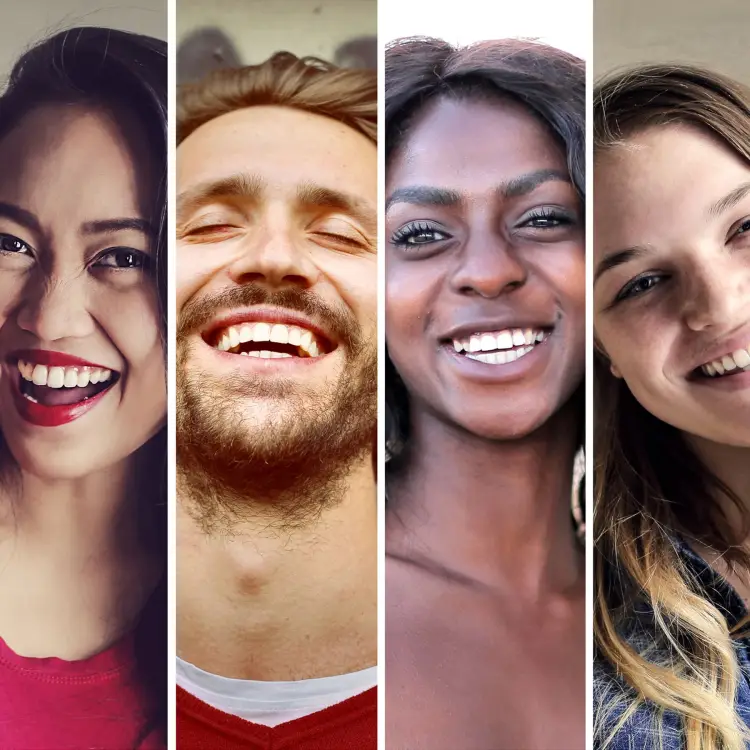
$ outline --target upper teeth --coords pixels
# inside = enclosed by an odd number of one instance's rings
[[[107,369],[88,367],[59,367],[55,366],[49,367],[44,365],[31,363],[19,360],[17,364],[18,370],[24,380],[31,382],[38,386],[44,386],[52,388],[61,388],[84,387],[88,385],[108,381],[111,377],[112,371]]]
[[[746,370],[750,369],[750,345],[744,349],[739,349],[716,360],[702,365],[701,369],[704,374],[712,377],[723,375],[736,369]]]
[[[295,326],[291,326],[277,323],[257,322],[228,327],[222,333],[215,347],[223,352],[233,349],[246,342],[263,342],[267,341],[299,347],[307,356],[318,357],[323,349],[311,331]]]
[[[507,329],[497,332],[490,332],[478,333],[464,339],[454,339],[453,344],[456,352],[466,351],[468,355],[478,352],[486,352],[511,349],[515,347],[532,347],[537,343],[543,341],[548,335],[545,331],[529,329]]]

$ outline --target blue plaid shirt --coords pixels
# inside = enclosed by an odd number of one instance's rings
[[[684,750],[685,744],[681,718],[673,712],[663,712],[649,702],[644,702],[633,714],[614,737],[606,750]],[[743,601],[734,589],[686,544],[677,541],[676,546],[685,563],[702,584],[707,596],[725,615],[730,628],[744,619],[748,613]],[[612,699],[629,694],[628,689],[615,675],[609,665],[599,662],[594,665],[594,708],[595,714]],[[735,649],[741,672],[736,697],[736,710],[750,728],[750,638],[735,639]],[[645,610],[637,615],[640,624],[632,631],[639,634],[628,638],[635,649],[641,652],[654,643],[647,643],[648,627],[644,627],[643,618],[648,616]],[[595,733],[594,748],[598,750],[614,725],[619,717],[615,711]],[[625,707],[620,700],[618,704],[621,712]]]

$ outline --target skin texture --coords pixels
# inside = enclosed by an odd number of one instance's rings
[[[744,194],[730,206],[712,211],[716,203],[750,181],[750,165],[712,136],[680,125],[643,131],[625,143],[598,154],[595,172],[595,266],[606,257],[630,246],[644,247],[644,252],[599,276],[594,288],[596,337],[614,365],[613,373],[624,378],[636,398],[652,414],[689,435],[708,453],[716,450],[708,444],[750,448],[750,374],[740,375],[730,389],[730,379],[721,382],[696,377],[694,369],[726,352],[750,346],[750,194]],[[615,301],[635,278],[641,280],[636,288],[640,293]]]
[[[76,107],[44,106],[30,112],[0,143],[0,200],[32,213],[38,228],[0,214],[0,232],[5,246],[22,251],[0,253],[0,358],[0,428],[20,471],[19,482],[5,482],[0,490],[0,596],[5,605],[0,613],[0,635],[18,654],[80,659],[102,650],[130,629],[160,574],[161,565],[144,547],[131,494],[137,452],[163,425],[166,412],[165,368],[154,276],[123,256],[150,257],[151,237],[130,228],[110,233],[83,233],[86,222],[124,218],[152,219],[153,197],[144,135],[129,115]],[[5,354],[19,348],[39,348],[71,354],[118,370],[122,378],[89,413],[68,424],[56,427],[34,427],[21,420],[11,400],[9,379],[18,377],[17,370],[6,363]],[[111,254],[108,248],[127,247],[128,252]]]
[[[386,529],[387,728],[389,749],[581,748],[584,743],[584,596],[583,555],[574,538],[570,516],[571,480],[578,415],[569,400],[584,374],[585,272],[583,225],[579,201],[567,175],[565,156],[547,132],[523,107],[508,101],[438,101],[422,110],[388,166],[386,188],[386,317],[388,350],[409,391],[411,428],[408,464],[390,472]],[[533,326],[551,327],[553,335],[530,356],[537,358],[505,376],[502,365],[486,374],[464,369],[441,344],[457,325],[487,330]],[[426,206],[394,201],[398,191],[417,185],[457,192],[460,199],[452,205]],[[414,221],[437,242],[413,249],[394,246],[393,235]],[[506,189],[522,176],[542,171],[560,174],[529,192]]]
[[[218,117],[198,129],[179,145],[177,158],[178,228],[177,301],[180,328],[178,348],[178,451],[180,455],[178,486],[178,654],[209,672],[236,678],[284,680],[339,674],[374,665],[376,657],[376,502],[371,450],[375,428],[376,379],[371,369],[376,354],[377,268],[376,241],[377,149],[364,135],[329,118],[281,107],[251,107]],[[218,354],[202,337],[203,318],[195,325],[195,310],[205,309],[210,317],[270,303],[289,309],[304,297],[318,301],[319,321],[338,345],[323,361],[280,372],[251,364],[245,357]],[[240,174],[263,186],[255,195],[230,195],[226,190],[205,200],[191,201],[200,185]],[[353,211],[325,199],[315,206],[299,202],[299,191],[310,184],[348,194],[359,207]],[[209,436],[213,460],[197,455],[195,434]],[[218,527],[215,514],[233,508]],[[296,514],[293,529],[285,524],[290,510]]]

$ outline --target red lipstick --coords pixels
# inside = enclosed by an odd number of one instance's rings
[[[107,381],[107,386],[97,390],[98,384],[92,386],[91,394],[74,403],[54,404],[46,404],[30,400],[24,393],[22,379],[18,373],[14,373],[17,377],[11,377],[11,387],[14,403],[19,414],[29,424],[41,427],[55,427],[69,423],[81,417],[97,405],[118,379],[117,373],[110,368],[70,355],[58,352],[34,349],[14,351],[7,356],[8,363],[14,370],[19,361],[35,365],[43,365],[47,367],[72,367],[105,370],[109,370],[113,373],[111,381]],[[80,390],[83,397],[86,392],[87,386]]]

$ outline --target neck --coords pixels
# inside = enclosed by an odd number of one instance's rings
[[[72,660],[84,658],[105,648],[131,629],[161,572],[161,562],[151,555],[139,524],[139,510],[132,483],[137,457],[133,457],[81,478],[58,480],[40,477],[20,469],[0,490],[4,512],[0,526],[0,595],[9,606],[0,611],[0,635],[19,653],[29,656],[57,656]]]
[[[710,471],[728,487],[740,499],[740,507],[722,495],[719,500],[733,529],[740,533],[748,534],[748,519],[750,515],[750,447],[746,447],[723,445],[700,438],[692,437],[690,442],[700,458]],[[745,543],[750,543],[750,539],[746,539]]]
[[[178,655],[208,672],[239,679],[293,680],[344,674],[376,664],[377,594],[377,530],[376,491],[370,455],[354,464],[347,476],[340,502],[322,508],[305,523],[286,528],[270,524],[266,513],[254,520],[251,513],[222,533],[210,534],[189,507],[187,488],[178,482],[177,541],[179,575],[177,590],[178,618]],[[255,501],[249,497],[245,500],[250,507]]]
[[[523,439],[502,442],[481,439],[424,413],[412,415],[408,462],[389,479],[387,539],[388,553],[447,575],[534,598],[580,585],[582,573],[582,554],[572,526],[571,507],[577,414],[567,407],[548,421],[542,428]]]

